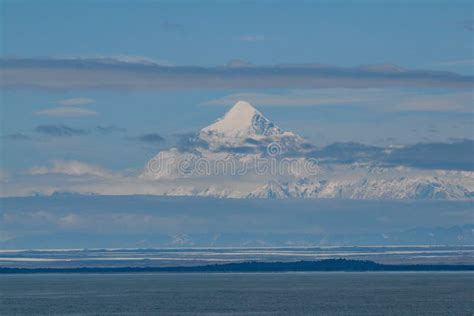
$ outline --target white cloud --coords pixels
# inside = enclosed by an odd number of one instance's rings
[[[229,106],[240,100],[245,100],[253,104],[258,107],[263,106],[334,106],[345,105],[367,107],[387,111],[440,111],[463,112],[471,112],[473,109],[472,101],[473,97],[473,93],[464,91],[448,92],[439,93],[439,91],[433,92],[428,91],[418,92],[410,90],[380,89],[375,88],[369,89],[357,89],[335,88],[333,89],[303,90],[293,90],[283,94],[251,93],[238,93],[229,95],[202,103],[202,105],[215,106]]]
[[[167,66],[171,66],[174,64],[169,61],[164,59],[160,59],[139,55],[132,55],[118,54],[116,55],[103,55],[81,56],[68,56],[60,57],[57,59],[74,60],[95,60],[105,64],[127,63],[147,65],[151,66],[156,65]]]
[[[42,166],[35,166],[31,168],[30,168],[28,172],[27,173],[31,175],[39,175],[48,174],[50,169],[48,167]]]
[[[57,108],[52,108],[38,111],[33,114],[38,115],[45,116],[66,117],[75,117],[92,116],[97,115],[97,112],[93,110],[73,107],[55,107]]]
[[[95,100],[91,98],[79,97],[78,98],[74,98],[64,99],[56,101],[57,104],[68,106],[81,105],[89,104],[95,102]]]
[[[31,168],[28,173],[31,175],[59,174],[74,176],[78,176],[89,175],[106,178],[113,176],[111,172],[104,169],[98,166],[84,163],[79,161],[73,160],[51,160],[52,167],[40,166],[36,166]]]
[[[114,56],[102,57],[98,57],[101,58],[112,58],[118,61],[128,63],[135,63],[147,65],[156,65],[169,66],[173,65],[169,61],[161,59],[157,59],[144,56],[136,55],[112,55]]]
[[[81,222],[81,218],[76,214],[71,214],[73,213],[66,215],[59,218],[58,220],[58,224],[61,226],[67,227],[71,227],[78,226]]]

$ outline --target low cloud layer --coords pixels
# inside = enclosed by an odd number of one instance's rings
[[[294,106],[301,107],[334,106],[342,105],[347,106],[359,106],[377,109],[384,109],[388,111],[401,111],[440,112],[444,111],[457,112],[470,112],[474,109],[472,101],[474,96],[472,91],[459,90],[455,91],[446,91],[440,92],[439,89],[426,89],[427,91],[419,92],[410,90],[388,89],[373,88],[361,90],[362,89],[332,88],[330,89],[322,89],[292,90],[285,93],[274,94],[266,93],[236,93],[202,103],[202,105],[209,106],[227,106],[235,103],[240,100],[245,100],[251,103],[260,106]]]
[[[99,125],[95,127],[96,131],[102,134],[120,133],[124,133],[128,130],[125,128],[112,125],[110,126],[105,126]]]
[[[113,125],[108,126],[104,125],[98,125],[93,128],[78,128],[69,126],[62,124],[54,125],[53,123],[48,125],[38,125],[35,129],[36,132],[43,135],[55,137],[64,137],[79,136],[83,136],[95,133],[103,135],[106,135],[114,133],[124,133],[128,130],[125,128]],[[11,134],[4,136],[10,139],[21,139],[23,134],[19,133]]]
[[[60,117],[74,117],[93,116],[97,115],[97,112],[93,110],[74,107],[54,107],[56,108],[51,108],[42,110],[35,112],[35,115],[43,116]]]
[[[60,174],[72,176],[81,176],[88,175],[100,177],[105,178],[112,176],[112,173],[98,166],[89,164],[74,160],[51,160],[51,166],[36,166],[31,168],[28,173],[32,175]]]
[[[204,246],[208,247],[218,240],[217,245],[230,246],[240,246],[259,245],[263,239],[275,246],[302,245],[297,241],[306,240],[311,235],[322,235],[314,241],[314,245],[328,245],[331,240],[328,236],[335,235],[343,236],[347,244],[364,243],[364,239],[356,238],[363,234],[377,236],[394,231],[402,231],[414,227],[452,226],[472,222],[471,202],[425,201],[421,202],[324,200],[291,200],[284,203],[278,200],[230,200],[180,197],[126,196],[108,196],[57,194],[50,197],[38,196],[34,197],[2,199],[3,211],[0,220],[0,228],[9,238],[0,241],[1,249],[62,248],[85,248],[124,247],[137,248],[162,246],[173,247],[169,242],[179,236],[183,239],[187,236],[196,243],[208,242]],[[413,241],[416,231],[405,234]],[[380,245],[379,237],[374,244]]]
[[[64,137],[87,135],[89,133],[87,130],[79,128],[74,128],[64,125],[38,125],[35,129],[36,132],[42,134],[49,136]]]
[[[320,159],[323,162],[341,163],[372,162],[376,163],[396,166],[400,165],[424,169],[463,170],[470,171],[474,171],[474,140],[455,140],[450,143],[419,143],[411,145],[387,148],[367,145],[356,143],[335,143],[309,153],[311,157]]]
[[[390,153],[387,158],[390,163],[430,169],[446,169],[465,170],[474,171],[474,140],[460,140],[452,143],[421,143],[397,149]]]
[[[29,140],[31,139],[30,136],[27,135],[23,133],[10,133],[12,134],[7,134],[2,136],[2,139],[9,140],[18,141]]]
[[[147,133],[149,134],[144,134],[136,137],[135,139],[138,141],[146,143],[161,143],[165,141],[165,139],[160,135],[156,133]]]
[[[474,30],[474,19],[470,18],[472,19],[465,19],[462,23],[463,28],[468,31],[471,32],[473,32]]]
[[[196,88],[211,89],[241,88],[246,89],[279,88],[365,88],[396,87],[437,87],[471,89],[474,85],[474,77],[454,73],[424,70],[409,70],[390,65],[372,65],[349,68],[311,64],[297,65],[252,66],[236,67],[164,66],[152,63],[128,62],[111,58],[107,59],[87,58],[60,59],[22,58],[1,58],[0,67],[3,73],[0,79],[0,86],[7,88],[72,89],[170,89],[192,89]]]

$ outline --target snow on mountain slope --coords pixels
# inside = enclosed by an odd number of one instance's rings
[[[363,179],[356,182],[343,185],[335,185],[322,191],[320,197],[331,197],[329,198],[340,197],[354,199],[447,199],[451,200],[456,199],[465,199],[470,197],[470,192],[460,185],[443,180],[436,177],[420,177],[416,176],[409,178],[404,177],[392,179]]]
[[[324,162],[315,164],[310,155],[315,146],[309,145],[300,135],[282,130],[246,101],[239,101],[219,120],[198,132],[192,146],[163,150],[150,160],[140,178],[153,181],[163,187],[160,191],[162,195],[181,195],[244,198],[334,198],[357,199],[469,199],[474,197],[474,177],[472,172],[458,172],[438,170],[423,170],[409,167],[381,165],[371,161],[351,164]],[[286,171],[275,168],[284,165]]]
[[[304,142],[302,138],[294,133],[282,130],[249,103],[244,101],[238,101],[225,115],[214,123],[202,129],[198,134],[199,139],[206,141],[211,149],[216,149],[226,146],[243,146],[254,147],[261,142],[270,142],[284,139],[293,143],[299,143]]]
[[[259,188],[255,191],[251,193],[246,197],[251,198],[287,198],[291,196],[291,194],[288,189],[287,185],[282,184],[276,181],[272,180],[260,188]]]
[[[246,197],[253,198],[332,198],[355,199],[445,199],[450,200],[467,199],[472,197],[472,193],[462,186],[457,184],[450,183],[436,177],[427,177],[403,178],[391,179],[375,179],[345,180],[320,181],[310,182],[300,182],[281,183],[272,181],[262,186]]]
[[[225,115],[225,116],[214,123],[202,129],[199,135],[203,138],[211,138],[216,137],[234,139],[240,139],[279,135],[283,134],[283,131],[264,116],[249,103],[244,101],[238,101]]]

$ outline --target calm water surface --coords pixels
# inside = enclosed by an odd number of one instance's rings
[[[0,315],[180,315],[210,315],[214,314],[239,315],[429,315],[474,315],[474,273],[309,273],[209,274],[205,273],[185,274],[158,274],[76,274],[0,275]]]

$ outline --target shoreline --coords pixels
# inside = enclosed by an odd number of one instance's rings
[[[328,260],[310,261],[282,262],[256,262],[258,261],[247,262],[190,266],[154,267],[93,267],[71,268],[0,268],[0,274],[40,274],[63,273],[97,273],[101,274],[118,273],[268,273],[303,272],[470,272],[474,271],[474,265],[470,264],[463,265],[461,264],[413,264],[409,265],[405,264],[382,264],[371,261],[339,259],[326,259]]]

